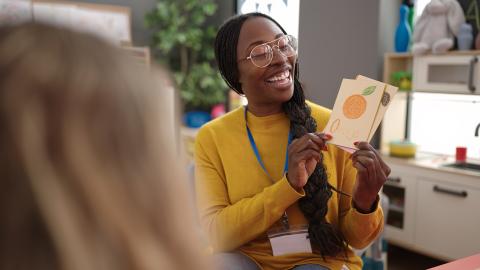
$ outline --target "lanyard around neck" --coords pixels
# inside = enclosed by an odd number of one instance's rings
[[[249,138],[250,144],[259,163],[269,178],[273,181],[275,181],[273,179],[268,172],[261,158],[259,151],[252,134],[248,126],[247,115],[247,110],[248,110],[247,106],[244,107],[245,115],[246,130]],[[283,174],[285,174],[288,170],[288,144],[289,146],[292,140],[292,135],[290,131],[289,130],[287,149],[286,148],[285,161]]]

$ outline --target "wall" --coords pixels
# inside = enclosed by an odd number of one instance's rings
[[[152,10],[155,6],[157,0],[134,0],[136,1],[128,0],[76,0],[74,1],[91,3],[106,4],[127,6],[131,8],[132,12],[132,28],[133,44],[137,46],[142,46],[149,45],[151,32],[145,27],[144,22],[144,17],[146,13]],[[234,9],[234,5],[233,1],[228,1],[216,0],[218,7],[218,11],[216,16],[212,19],[212,23],[218,24],[222,23],[225,19],[233,14]]]
[[[401,1],[384,0],[380,0],[379,22],[378,49],[378,59],[377,64],[379,67],[379,78],[383,78],[383,57],[385,52],[394,52],[394,41],[395,31],[398,23],[399,17],[399,12]]]
[[[374,79],[379,79],[378,51],[379,7],[379,0],[369,0],[357,1],[347,0],[325,1],[303,0],[300,3],[299,44],[299,55],[301,80],[306,86],[307,96],[313,101],[321,105],[331,108],[334,103],[342,78],[354,78],[358,73]]]
[[[132,12],[132,32],[133,44],[137,46],[143,46],[149,44],[150,31],[147,30],[144,25],[144,16],[148,11],[152,10],[155,5],[156,0],[134,0],[136,1],[128,0],[74,0],[80,2],[84,2],[102,4],[118,5],[130,7]]]

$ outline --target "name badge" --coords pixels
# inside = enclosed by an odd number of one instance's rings
[[[308,227],[304,225],[299,226],[292,226],[287,230],[279,228],[273,229],[268,232],[268,236],[271,244],[272,250],[274,256],[280,256],[295,253],[312,253],[311,245],[308,234]]]

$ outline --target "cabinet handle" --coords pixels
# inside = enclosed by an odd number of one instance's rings
[[[453,190],[445,188],[443,188],[439,186],[435,185],[433,188],[434,191],[436,192],[443,193],[447,194],[464,198],[466,198],[468,195],[467,191],[463,190],[461,191]]]
[[[468,83],[468,87],[471,92],[474,93],[476,89],[476,87],[473,83],[474,69],[475,65],[478,61],[478,59],[475,55],[470,61],[469,66]]]
[[[401,178],[399,177],[389,177],[388,176],[387,181],[396,183],[400,183],[401,182]]]

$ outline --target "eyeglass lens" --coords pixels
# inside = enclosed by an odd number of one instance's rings
[[[267,43],[259,45],[253,48],[250,55],[253,64],[258,67],[264,67],[268,66],[271,62],[273,58],[273,46],[283,55],[287,57],[295,56],[296,52],[296,43],[293,37],[289,36],[285,36],[280,38],[279,38],[277,42],[271,43]]]

